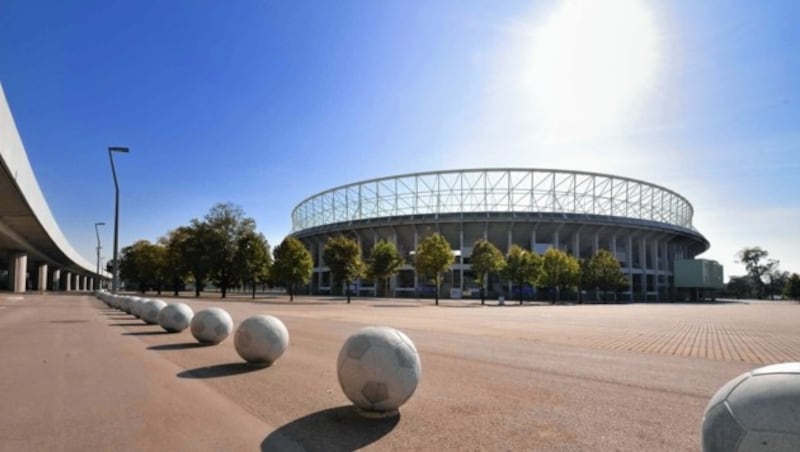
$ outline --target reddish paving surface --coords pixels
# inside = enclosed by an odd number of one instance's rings
[[[373,450],[698,450],[700,420],[709,397],[727,380],[749,369],[773,362],[800,360],[799,305],[792,303],[654,304],[565,306],[482,306],[450,300],[435,308],[430,301],[357,299],[351,306],[338,299],[301,298],[290,304],[285,298],[181,299],[196,310],[216,305],[229,311],[237,324],[252,313],[267,313],[283,319],[291,334],[290,348],[274,366],[257,370],[242,364],[230,340],[213,347],[197,347],[189,331],[167,335],[86,295],[0,295],[0,385],[4,391],[0,414],[0,450],[350,450],[363,448]],[[375,323],[402,328],[415,342],[422,358],[423,378],[414,396],[401,409],[400,418],[370,421],[356,416],[338,386],[334,364],[341,344],[354,330]]]

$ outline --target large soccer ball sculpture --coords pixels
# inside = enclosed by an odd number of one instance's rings
[[[200,343],[209,344],[218,344],[225,340],[233,330],[233,321],[231,317],[225,310],[218,308],[207,308],[196,313],[191,322],[191,333]]]
[[[158,322],[162,328],[169,332],[180,332],[187,328],[192,320],[193,312],[190,307],[183,303],[172,303],[160,310],[158,317]]]
[[[762,367],[738,376],[727,383],[713,396],[706,409],[702,425],[702,435],[703,451],[708,452],[724,451],[800,451],[800,362],[791,362]]]
[[[367,327],[358,331],[347,339],[338,356],[338,379],[343,392],[355,405],[363,415],[374,416],[392,415],[397,413],[397,409],[411,397],[417,386],[421,376],[421,361],[415,346],[408,336],[398,330],[388,327]]]
[[[152,299],[146,301],[140,306],[139,311],[139,317],[144,321],[149,324],[158,324],[158,316],[160,312],[163,308],[167,306],[167,303],[161,300]]]
[[[236,331],[234,342],[235,348],[238,354],[249,363],[270,365],[278,359],[285,351],[289,343],[289,333],[286,327],[278,318],[267,315],[254,315],[243,321]]]

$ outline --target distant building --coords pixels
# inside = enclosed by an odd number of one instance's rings
[[[430,284],[415,273],[410,254],[425,236],[439,231],[449,242],[457,258],[452,270],[445,275],[442,292],[469,295],[476,287],[470,265],[472,246],[477,239],[486,238],[505,253],[514,244],[541,254],[550,247],[557,247],[579,258],[588,258],[601,249],[608,249],[617,257],[631,283],[624,297],[633,300],[666,300],[675,297],[675,264],[698,255],[710,247],[706,238],[692,226],[693,208],[687,199],[666,188],[634,179],[595,173],[540,169],[471,169],[407,174],[363,181],[330,189],[303,200],[292,212],[293,235],[304,243],[314,257],[314,271],[309,290],[315,293],[329,293],[332,279],[323,259],[323,247],[329,236],[341,233],[356,238],[366,255],[377,240],[384,239],[395,244],[407,261],[400,272],[389,284],[394,296],[414,296],[432,291]],[[489,289],[499,294],[508,288],[495,277]],[[374,291],[371,281],[362,281],[357,289],[368,295]]]
[[[674,262],[674,282],[679,298],[686,300],[699,300],[705,298],[715,298],[717,290],[724,288],[724,282],[723,267],[716,261],[704,259],[681,259]]]

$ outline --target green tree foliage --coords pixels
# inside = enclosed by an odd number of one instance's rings
[[[194,218],[189,226],[181,229],[182,237],[174,244],[177,248],[176,252],[180,254],[181,268],[188,272],[195,285],[195,296],[199,297],[208,279],[213,267],[214,243],[212,232],[209,225]]]
[[[150,288],[156,288],[159,292],[164,279],[164,270],[166,263],[166,252],[163,246],[153,244],[146,240],[140,240],[129,246],[125,247],[121,250],[120,263],[120,277],[127,282],[127,284],[138,288],[140,292],[145,293]]]
[[[455,260],[454,256],[449,243],[440,233],[434,233],[421,241],[416,248],[414,259],[414,266],[418,274],[434,282],[436,286],[435,297],[435,304],[439,305],[439,296],[442,274],[451,268]]]
[[[214,281],[220,289],[221,297],[225,298],[228,290],[239,278],[236,272],[238,268],[236,260],[239,245],[244,237],[249,234],[253,234],[255,230],[255,222],[252,218],[246,217],[242,208],[230,203],[217,203],[203,219],[208,228],[207,240],[211,246],[211,263],[210,274]]]
[[[580,273],[578,280],[578,300],[581,305],[583,302],[583,290],[595,290],[595,297],[596,295],[596,290],[598,286],[597,279],[591,264],[593,260],[589,259],[579,259]]]
[[[800,277],[797,273],[793,273],[792,275],[788,277],[787,281],[784,287],[783,294],[786,298],[797,300],[800,300]]]
[[[180,227],[166,233],[168,234],[159,240],[159,244],[165,248],[165,277],[167,282],[171,285],[174,296],[178,296],[181,289],[186,278],[189,273],[189,267],[183,255],[186,243],[189,239],[190,235],[190,231],[188,227]]]
[[[291,237],[287,237],[275,248],[274,255],[274,262],[272,268],[272,276],[274,280],[285,285],[290,295],[290,301],[292,301],[297,284],[307,284],[310,280],[313,268],[313,262],[311,254],[306,248],[298,239]]]
[[[475,277],[475,281],[479,284],[481,296],[481,305],[485,304],[485,288],[487,276],[492,273],[499,273],[505,268],[506,262],[504,257],[500,251],[490,242],[484,239],[479,239],[473,246],[472,254],[470,260],[471,268]]]
[[[509,281],[515,286],[519,287],[519,303],[523,304],[523,288],[525,284],[529,284],[534,285],[540,275],[542,267],[542,262],[540,257],[536,254],[513,244],[505,260],[505,264],[501,272],[502,278]]]
[[[768,257],[769,253],[765,250],[759,247],[751,247],[749,248],[744,248],[737,253],[738,262],[744,264],[747,271],[750,276],[752,281],[756,286],[757,293],[759,298],[763,298],[766,290],[766,286],[763,279],[768,270],[768,265],[763,261]]]
[[[390,277],[398,272],[403,264],[403,260],[395,245],[384,240],[380,240],[374,244],[367,262],[366,274],[369,278],[377,280],[384,292],[384,296],[388,296],[388,282]]]
[[[347,297],[347,303],[351,303],[350,284],[364,274],[364,264],[361,258],[361,250],[359,244],[354,240],[340,234],[335,236],[328,238],[323,250],[323,258],[331,273],[334,282],[342,285]]]
[[[255,299],[257,285],[267,281],[272,263],[272,257],[270,247],[265,237],[261,234],[251,230],[240,237],[237,246],[237,250],[234,261],[236,264],[236,272],[241,280],[252,287],[252,298]]]
[[[753,290],[752,278],[748,275],[744,276],[731,276],[730,279],[726,285],[725,291],[728,296],[734,297],[737,299],[750,297]]]
[[[778,268],[779,261],[775,260],[769,260],[766,265],[767,268],[764,276],[765,282],[765,287],[771,299],[773,299],[776,294],[781,296],[790,276],[789,272],[783,271]]]
[[[609,291],[616,292],[628,286],[628,280],[622,270],[619,261],[609,250],[601,249],[590,259],[588,265],[594,285],[604,292],[604,301],[607,301],[607,294]]]
[[[542,270],[539,279],[539,285],[552,289],[552,303],[555,304],[556,300],[556,292],[576,286],[580,276],[580,265],[576,259],[559,249],[553,248],[549,248],[542,256]]]

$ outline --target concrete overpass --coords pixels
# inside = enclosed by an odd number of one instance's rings
[[[82,291],[95,289],[101,279],[107,279],[111,276],[103,271],[101,275],[95,274],[96,266],[80,255],[65,238],[51,212],[38,184],[19,135],[3,90],[0,84],[0,288],[20,293],[30,290],[43,292],[47,290]]]

